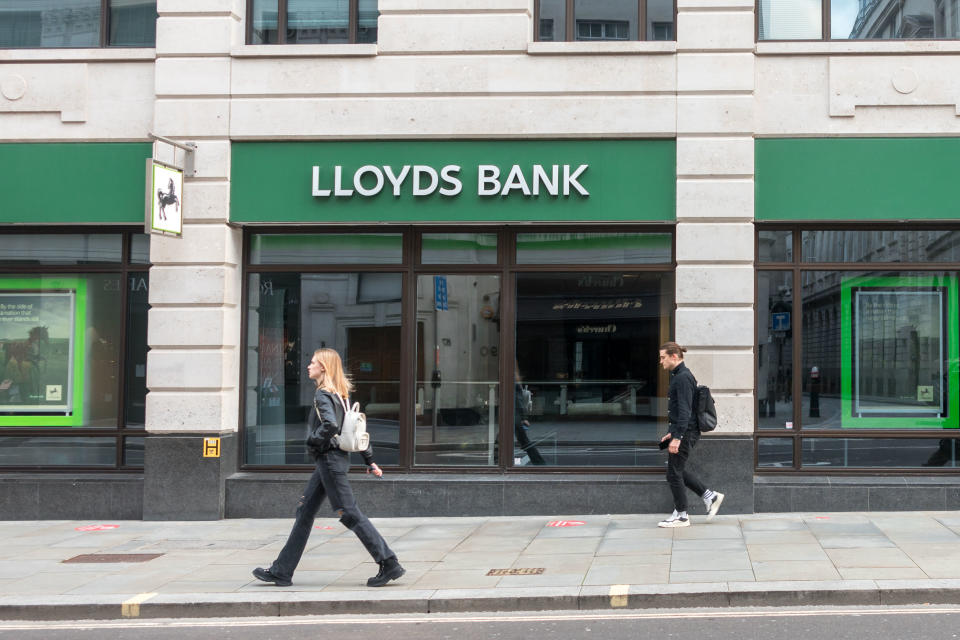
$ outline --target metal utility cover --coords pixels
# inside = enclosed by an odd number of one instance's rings
[[[160,553],[153,554],[82,554],[62,561],[62,563],[129,563],[146,562],[165,554]]]
[[[505,576],[528,575],[540,575],[544,573],[545,569],[543,568],[510,568],[506,569],[492,569],[485,575],[490,576]]]

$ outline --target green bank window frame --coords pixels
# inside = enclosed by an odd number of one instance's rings
[[[0,415],[0,427],[15,426],[31,426],[72,427],[82,425],[83,421],[84,376],[86,311],[87,307],[86,284],[85,278],[16,278],[0,277],[0,290],[39,294],[48,293],[68,293],[73,295],[73,345],[71,350],[72,360],[72,404],[64,416],[38,415]]]
[[[841,283],[841,428],[902,429],[922,430],[927,429],[957,429],[960,424],[958,417],[960,385],[960,371],[957,366],[960,361],[960,347],[957,342],[960,337],[960,314],[958,310],[958,288],[956,275],[944,278],[930,277],[908,277],[866,276],[847,279]],[[864,416],[857,409],[855,399],[857,392],[857,371],[856,298],[858,292],[872,292],[882,293],[905,293],[928,292],[938,294],[944,307],[941,319],[944,324],[940,339],[947,344],[941,344],[941,363],[946,362],[946,387],[940,389],[941,399],[945,393],[947,398],[942,415],[937,417],[920,417]]]
[[[74,358],[74,395],[70,415],[25,415],[11,414],[0,416],[0,440],[5,443],[11,439],[22,438],[41,440],[71,438],[82,440],[114,441],[115,458],[110,465],[24,463],[4,465],[1,470],[6,473],[26,471],[39,473],[86,472],[123,474],[142,470],[142,445],[146,435],[143,424],[128,421],[127,399],[132,392],[126,371],[131,364],[131,338],[134,327],[129,313],[131,301],[131,278],[143,281],[148,275],[150,266],[148,237],[143,234],[142,227],[106,226],[99,233],[121,236],[120,260],[116,262],[92,262],[80,264],[34,263],[6,262],[0,266],[0,288],[13,292],[75,291]],[[119,345],[116,388],[118,396],[116,426],[87,426],[83,419],[83,403],[88,379],[84,376],[87,323],[86,318],[92,293],[87,277],[108,274],[118,276],[121,317],[117,339]],[[3,230],[8,238],[15,239],[19,236],[56,236],[71,233],[60,226],[11,227]]]
[[[906,475],[960,472],[960,466],[953,463],[935,469],[928,463],[906,466],[823,466],[804,464],[805,455],[821,443],[868,443],[881,441],[902,442],[907,446],[920,440],[953,450],[960,444],[960,260],[926,261],[916,255],[912,261],[864,262],[858,260],[805,262],[803,236],[809,232],[832,231],[912,232],[943,231],[960,235],[960,226],[955,222],[929,220],[910,224],[876,221],[866,224],[854,221],[813,223],[763,222],[757,224],[755,232],[756,277],[755,282],[758,310],[760,303],[760,272],[779,272],[787,276],[794,292],[790,310],[795,321],[791,359],[793,410],[784,415],[784,420],[792,420],[792,429],[760,424],[759,374],[756,378],[754,412],[755,472],[765,474],[784,473],[862,475]],[[856,416],[853,398],[856,318],[856,310],[852,308],[856,291],[939,291],[942,295],[942,392],[945,388],[944,414],[923,416],[920,411],[903,415],[877,410]],[[838,378],[837,394],[840,401],[838,423],[827,427],[808,423],[803,401],[808,372],[803,349],[805,332],[817,330],[805,322],[803,285],[805,273],[834,272],[844,278],[837,284]],[[780,249],[763,259],[764,244],[778,238],[781,244]],[[758,321],[755,325],[755,341],[758,345],[763,335]],[[776,443],[784,446],[789,441],[793,445],[787,450],[770,448]],[[786,464],[786,454],[792,456],[792,464]],[[760,360],[755,358],[755,373]]]

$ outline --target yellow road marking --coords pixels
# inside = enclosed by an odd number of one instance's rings
[[[127,600],[122,603],[122,617],[126,618],[135,617],[139,617],[140,613],[140,604],[158,595],[155,591],[151,593],[141,593],[134,597]]]
[[[628,603],[628,597],[629,585],[623,584],[619,585],[611,585],[609,593],[610,597],[610,604],[612,608],[626,607]]]

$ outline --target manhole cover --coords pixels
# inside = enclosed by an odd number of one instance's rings
[[[130,563],[145,562],[161,556],[165,554],[159,553],[157,554],[86,554],[75,556],[61,562],[63,563]]]
[[[527,575],[540,575],[544,573],[545,569],[543,568],[511,568],[507,569],[492,569],[485,575],[490,576],[504,576]]]

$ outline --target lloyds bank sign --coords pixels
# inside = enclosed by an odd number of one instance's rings
[[[312,167],[312,196],[317,197],[374,197],[382,193],[386,187],[395,198],[405,193],[419,197],[438,195],[442,197],[454,197],[463,193],[464,185],[461,175],[464,168],[459,165],[444,165],[438,169],[428,165],[403,165],[398,167],[366,164],[360,167],[345,182],[343,165],[335,165],[332,169],[332,186],[323,180],[323,167],[316,165]],[[542,194],[557,197],[567,197],[574,193],[584,196],[590,195],[580,182],[581,177],[588,168],[588,163],[576,166],[555,164],[548,166],[535,164],[526,171],[520,165],[512,164],[504,177],[499,166],[481,164],[476,167],[476,195],[483,197],[507,196],[514,194],[537,197]]]
[[[572,222],[675,221],[676,146],[674,140],[586,140],[362,141],[234,142],[231,148],[231,221],[241,224],[273,223],[464,222],[528,222],[543,221]]]

